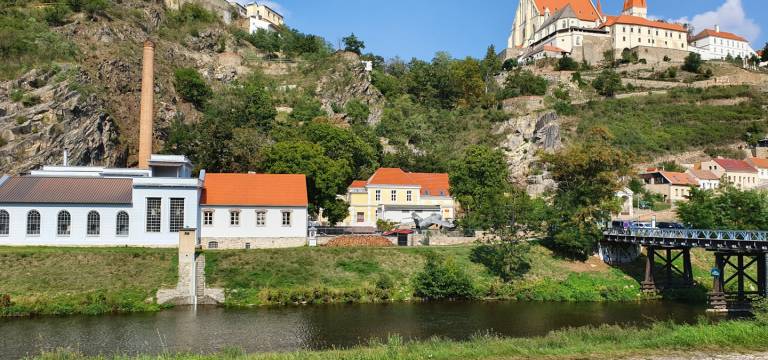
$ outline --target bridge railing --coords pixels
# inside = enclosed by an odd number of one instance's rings
[[[685,229],[661,229],[639,228],[613,228],[605,230],[604,235],[609,236],[647,238],[683,239],[688,240],[717,240],[740,241],[768,241],[768,231],[721,230]]]

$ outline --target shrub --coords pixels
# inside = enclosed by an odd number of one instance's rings
[[[668,56],[666,54],[663,58],[663,61],[666,62],[670,62],[671,60],[672,59]]]
[[[10,97],[13,102],[21,102],[24,97],[24,93],[22,90],[18,89],[11,90]]]
[[[755,318],[758,322],[764,324],[768,324],[768,298],[762,298],[753,302],[752,307]]]
[[[376,281],[375,285],[377,289],[384,290],[388,290],[393,288],[394,286],[394,282],[390,276],[386,274],[381,274]]]
[[[212,95],[212,91],[210,87],[200,75],[197,70],[190,68],[180,68],[175,70],[174,75],[174,86],[183,99],[190,102],[198,109],[202,109],[208,98]]]
[[[506,71],[510,71],[518,66],[518,62],[517,59],[506,59],[502,65],[502,70]]]
[[[475,297],[475,290],[471,279],[464,269],[457,265],[453,258],[444,258],[435,253],[431,252],[427,254],[427,260],[424,269],[415,276],[414,281],[414,295],[427,300],[455,299],[470,299]]]
[[[579,64],[574,60],[570,57],[566,56],[564,56],[559,59],[557,64],[556,66],[556,70],[563,71],[574,71],[578,70],[579,66]]]
[[[513,97],[535,95],[542,96],[546,93],[548,82],[545,78],[538,76],[529,70],[517,69],[511,73],[510,73],[505,81],[504,89],[499,94],[504,98],[509,98]]]
[[[699,73],[701,68],[702,62],[701,56],[697,53],[691,52],[685,59],[684,64],[682,67],[683,70],[688,71],[694,73]]]
[[[505,242],[497,244],[486,244],[478,246],[472,249],[470,256],[471,261],[485,266],[489,272],[499,277],[506,282],[523,277],[531,269],[530,247],[527,243],[517,242]]]
[[[356,99],[353,99],[346,104],[344,111],[346,112],[347,116],[352,124],[365,124],[370,116],[370,110],[368,106],[364,103]]]
[[[619,74],[612,70],[608,69],[604,70],[593,80],[592,85],[599,94],[605,96],[609,97],[613,97],[617,91],[622,90],[622,83]]]

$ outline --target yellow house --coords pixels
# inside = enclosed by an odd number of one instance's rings
[[[742,160],[727,159],[721,158],[717,158],[710,161],[702,162],[699,166],[701,169],[710,171],[736,187],[743,190],[753,189],[759,186],[760,182],[758,170],[747,162]]]
[[[246,16],[249,20],[248,27],[249,32],[253,33],[260,29],[269,30],[273,30],[284,25],[284,16],[263,3],[254,2],[245,6],[246,12]]]
[[[350,205],[349,216],[343,221],[342,226],[375,227],[378,219],[401,223],[413,223],[413,213],[423,218],[438,214],[445,220],[453,220],[455,216],[455,202],[449,193],[449,183],[448,174],[442,173],[409,173],[397,168],[380,168],[367,180],[354,181],[348,189],[345,199]]]

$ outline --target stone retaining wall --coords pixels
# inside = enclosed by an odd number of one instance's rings
[[[201,247],[204,249],[213,249],[209,246],[212,241],[217,243],[216,249],[247,249],[245,248],[256,249],[287,248],[300,247],[307,245],[307,239],[303,237],[295,238],[241,238],[234,237],[230,238],[201,238]]]

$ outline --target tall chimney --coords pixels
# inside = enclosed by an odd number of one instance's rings
[[[715,25],[715,32],[719,33],[720,31],[720,27],[719,25]]]
[[[154,89],[154,79],[153,68],[154,48],[155,44],[151,40],[147,39],[144,43],[143,50],[142,82],[141,89],[140,117],[139,132],[139,153],[138,157],[139,168],[144,169],[149,169],[149,160],[152,152],[153,132],[153,115],[154,101],[153,97]]]

